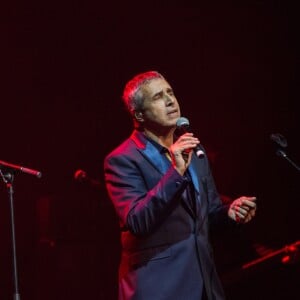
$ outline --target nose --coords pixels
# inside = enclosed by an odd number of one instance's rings
[[[166,101],[166,105],[169,106],[173,105],[175,102],[174,98],[167,94],[165,96]]]

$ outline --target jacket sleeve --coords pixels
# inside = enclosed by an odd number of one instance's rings
[[[228,213],[229,205],[222,202],[219,194],[217,190],[213,176],[208,159],[205,156],[202,161],[202,166],[200,167],[204,175],[201,179],[203,188],[206,195],[208,206],[208,219],[211,226],[215,227],[226,225],[230,223],[230,218],[228,217]]]
[[[158,172],[150,167],[147,174],[143,171],[136,160],[126,156],[116,155],[107,157],[104,162],[104,172],[107,191],[114,205],[117,214],[119,218],[122,230],[128,230],[133,234],[139,236],[144,236],[150,233],[161,224],[172,211],[175,206],[179,203],[180,197],[188,182],[186,178],[182,176],[171,166],[164,175],[158,176],[156,184],[150,188],[147,187],[147,177],[153,176],[152,172]]]

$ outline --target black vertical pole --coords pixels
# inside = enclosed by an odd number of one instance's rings
[[[16,300],[20,300],[20,296],[18,284],[17,260],[16,249],[15,227],[14,212],[13,186],[12,181],[13,183],[13,175],[11,175],[11,181],[6,183],[8,189],[10,206],[11,222],[11,230],[13,259],[13,272],[14,290],[14,294],[13,299]]]

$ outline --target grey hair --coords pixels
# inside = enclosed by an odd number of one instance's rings
[[[144,97],[141,88],[144,84],[146,84],[152,80],[158,78],[164,79],[164,78],[159,72],[155,71],[146,71],[148,72],[141,73],[135,76],[130,80],[126,84],[124,89],[122,98],[125,105],[128,111],[131,115],[133,118],[135,112],[140,111],[143,109],[143,105]]]

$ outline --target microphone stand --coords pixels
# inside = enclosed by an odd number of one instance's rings
[[[285,159],[294,167],[299,171],[300,171],[300,167],[293,161],[290,159],[286,153],[286,152],[281,149],[277,149],[276,154],[279,156],[284,158]]]
[[[0,161],[0,175],[7,188],[9,196],[10,207],[11,227],[12,246],[13,264],[13,277],[14,289],[13,300],[20,300],[20,296],[18,284],[17,260],[16,249],[15,227],[14,208],[14,200],[13,196],[14,190],[13,188],[14,172],[17,171],[33,175],[39,178],[41,177],[41,172],[21,166],[16,165],[2,161]]]
[[[20,300],[20,296],[18,284],[17,260],[16,251],[16,246],[15,229],[14,212],[13,185],[14,175],[12,171],[5,171],[7,172],[3,173],[0,167],[0,174],[8,190],[10,206],[11,226],[12,247],[13,261],[13,270],[14,290],[14,294],[13,299],[16,300]]]
[[[300,167],[293,161],[291,160],[283,149],[283,148],[287,148],[288,144],[286,139],[282,134],[278,133],[275,133],[270,135],[270,139],[277,144],[277,147],[276,154],[281,157],[285,159],[294,167],[299,171],[300,171]],[[279,145],[279,149],[278,147]]]

